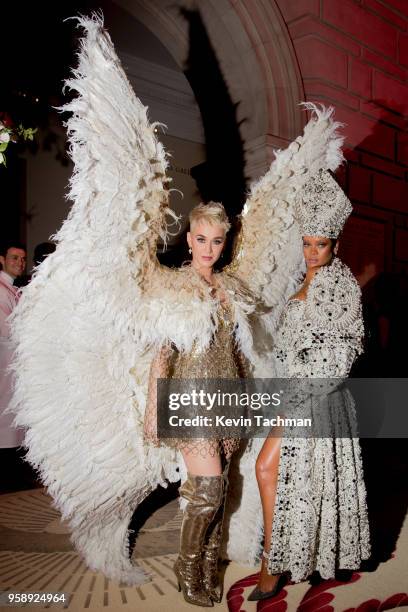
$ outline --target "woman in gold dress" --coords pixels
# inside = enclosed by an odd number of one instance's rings
[[[150,370],[147,408],[145,418],[145,441],[155,444],[166,444],[181,451],[189,476],[180,489],[180,495],[187,500],[181,530],[180,552],[174,568],[181,589],[186,600],[193,604],[209,607],[222,599],[222,588],[218,576],[218,554],[221,538],[229,463],[232,453],[239,448],[239,438],[200,438],[200,433],[195,432],[196,437],[187,439],[157,439],[157,378],[193,379],[198,378],[225,378],[232,379],[244,376],[244,360],[238,347],[236,329],[238,325],[234,317],[233,291],[230,284],[234,282],[232,275],[214,272],[213,267],[222,255],[230,225],[222,204],[212,202],[207,205],[201,204],[190,212],[190,230],[186,236],[192,258],[191,265],[183,267],[179,272],[185,275],[185,282],[192,285],[192,297],[202,300],[210,299],[216,307],[214,321],[214,331],[209,347],[199,347],[196,342],[189,352],[179,351],[175,345],[169,343],[161,347],[154,358]]]

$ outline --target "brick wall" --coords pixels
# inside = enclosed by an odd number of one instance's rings
[[[336,117],[345,124],[347,163],[339,173],[339,178],[355,205],[355,212],[346,227],[343,242],[344,257],[349,259],[357,274],[364,275],[364,267],[375,264],[375,271],[399,272],[408,269],[408,138],[407,134],[408,98],[408,0],[277,0],[293,42],[303,81],[306,100],[332,103],[336,109]]]

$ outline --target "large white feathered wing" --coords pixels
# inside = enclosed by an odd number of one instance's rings
[[[135,96],[100,19],[79,19],[86,32],[79,55],[79,65],[68,85],[79,95],[63,109],[73,114],[67,124],[72,156],[75,166],[69,194],[74,203],[68,218],[57,235],[57,249],[38,269],[31,283],[25,289],[14,315],[13,328],[16,345],[14,409],[17,423],[27,429],[25,441],[30,463],[37,468],[57,507],[70,525],[73,542],[90,567],[114,579],[131,584],[143,582],[147,577],[142,570],[131,565],[128,556],[128,525],[134,509],[158,483],[179,479],[173,452],[165,447],[147,455],[142,444],[142,425],[151,352],[148,348],[156,341],[143,296],[143,288],[150,275],[161,273],[155,257],[155,244],[159,235],[165,238],[166,191],[164,187],[166,162],[164,151],[147,119],[147,110]]]
[[[312,116],[301,135],[284,150],[277,152],[269,170],[252,188],[241,218],[242,227],[236,250],[236,257],[231,267],[260,299],[264,313],[255,319],[253,327],[256,355],[253,371],[255,377],[273,378],[277,373],[271,352],[274,338],[282,311],[288,299],[297,289],[304,270],[301,236],[298,225],[294,217],[294,203],[297,195],[309,178],[320,169],[335,171],[343,160],[341,148],[344,139],[336,132],[341,125],[333,120],[334,109],[317,106],[311,103],[303,103],[304,107],[312,112]],[[261,549],[263,526],[261,503],[255,477],[255,462],[264,441],[261,437],[250,440],[240,461],[230,488],[231,493],[227,510],[229,517],[228,557],[236,562],[253,566],[258,562]]]
[[[297,286],[303,272],[303,261],[300,232],[294,217],[294,201],[296,196],[310,177],[320,169],[336,170],[343,158],[341,151],[343,139],[336,131],[342,125],[333,120],[334,109],[317,106],[311,103],[303,103],[304,107],[312,112],[312,116],[301,135],[284,150],[275,152],[275,158],[266,174],[252,186],[241,217],[241,230],[235,251],[235,257],[230,269],[239,276],[260,299],[265,315],[261,317],[263,325],[257,334],[259,356],[266,356],[255,365],[255,376],[274,376],[268,355],[276,328],[284,305]]]

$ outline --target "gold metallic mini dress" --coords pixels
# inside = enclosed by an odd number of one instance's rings
[[[148,399],[144,423],[144,436],[145,442],[157,446],[163,444],[184,452],[205,457],[209,455],[223,454],[227,459],[239,446],[240,440],[236,438],[224,438],[220,439],[195,437],[187,439],[179,438],[173,438],[157,439],[157,378],[193,379],[208,378],[218,379],[223,378],[233,379],[245,377],[245,364],[244,359],[237,347],[234,332],[234,323],[230,306],[220,304],[217,313],[218,325],[209,346],[204,349],[195,346],[190,352],[180,352],[173,346],[166,346],[161,349],[152,362],[149,379]]]

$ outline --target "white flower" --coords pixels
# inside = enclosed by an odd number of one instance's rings
[[[0,132],[0,142],[5,143],[6,143],[10,141],[10,135],[8,130],[6,129],[2,129]]]
[[[5,165],[5,158],[4,154],[0,152],[0,165],[4,163]]]

